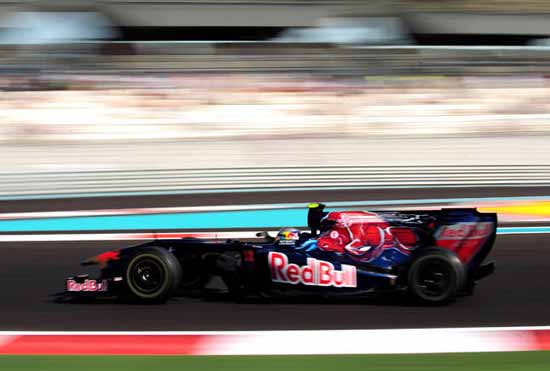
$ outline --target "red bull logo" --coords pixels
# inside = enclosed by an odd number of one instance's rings
[[[68,279],[66,282],[66,290],[70,292],[103,292],[107,291],[108,287],[107,280],[103,280],[101,281],[97,280],[89,279],[84,280],[84,282],[80,283],[72,279]]]
[[[457,240],[480,239],[488,237],[493,232],[494,226],[492,222],[482,222],[478,223],[472,222],[466,222],[464,223],[460,223],[442,226],[435,234],[435,238],[438,240]]]
[[[299,238],[299,233],[294,231],[284,231],[280,233],[281,237],[288,240],[298,240]]]
[[[436,244],[440,247],[455,251],[461,261],[465,263],[469,262],[481,248],[487,239],[494,231],[495,225],[491,222],[464,222],[450,225],[445,225],[440,227],[435,234]]]
[[[280,245],[286,245],[291,246],[296,244],[296,243],[299,239],[300,238],[299,231],[295,230],[281,230],[277,236],[277,240]]]
[[[306,266],[300,266],[289,262],[288,257],[283,253],[273,252],[269,252],[268,259],[271,271],[271,277],[273,282],[293,284],[302,284],[310,286],[356,287],[357,287],[357,272],[355,266],[341,264],[341,270],[337,270],[332,263],[308,257]]]

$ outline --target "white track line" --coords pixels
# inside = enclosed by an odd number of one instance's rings
[[[452,327],[430,328],[411,328],[389,329],[352,329],[330,330],[253,330],[247,331],[243,330],[231,331],[58,331],[8,330],[1,330],[0,335],[5,336],[30,335],[116,335],[218,335],[265,335],[263,334],[291,335],[296,333],[307,334],[326,334],[336,333],[345,334],[353,332],[372,333],[386,332],[391,334],[404,333],[433,332],[479,332],[477,331],[492,332],[535,331],[550,331],[550,326],[543,325],[541,326],[503,326],[481,327]]]
[[[150,232],[136,233],[62,233],[40,234],[0,234],[0,242],[28,242],[83,241],[111,241],[116,240],[120,241],[143,240],[152,240],[156,239],[161,240],[187,238],[218,239],[257,239],[256,234],[259,230],[253,231],[244,231],[196,232],[192,231],[186,232],[164,232],[154,233]],[[525,227],[527,230],[521,230],[521,227],[508,227],[500,227],[497,232],[498,235],[533,234],[550,234],[550,226],[541,226],[539,227]],[[271,235],[276,235],[279,231],[272,230],[267,232]]]
[[[156,240],[191,238],[214,239],[257,239],[256,235],[259,231],[230,231],[226,232],[172,232],[152,233],[148,232],[138,233],[63,233],[41,234],[10,234],[0,235],[0,242],[27,242],[80,241],[107,241],[118,240],[122,241],[139,240]],[[273,235],[279,231],[267,231]]]

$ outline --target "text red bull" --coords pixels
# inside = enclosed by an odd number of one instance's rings
[[[80,283],[72,279],[68,279],[66,282],[66,290],[70,292],[103,292],[107,291],[108,287],[107,280],[100,280],[102,281],[89,279],[84,280],[84,282]]]
[[[357,272],[355,266],[341,264],[341,270],[336,270],[332,263],[312,258],[307,258],[307,263],[305,266],[289,263],[288,258],[284,253],[273,252],[269,252],[268,258],[271,271],[271,277],[273,282],[296,284],[300,283],[305,285],[314,286],[357,287]]]
[[[491,222],[463,222],[450,225],[443,225],[435,234],[435,238],[441,240],[452,240],[475,239],[486,238],[494,231],[494,224]]]

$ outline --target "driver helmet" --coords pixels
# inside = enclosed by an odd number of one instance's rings
[[[295,246],[298,241],[300,238],[300,230],[296,228],[285,227],[287,228],[282,228],[278,233],[274,241],[280,245]]]

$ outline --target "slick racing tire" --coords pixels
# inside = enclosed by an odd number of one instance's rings
[[[167,250],[156,247],[146,247],[138,251],[131,257],[125,270],[125,287],[130,299],[135,299],[142,302],[161,303],[170,298],[178,287],[182,278],[182,270],[179,262],[175,256]]]
[[[408,272],[408,284],[409,290],[417,300],[425,304],[437,305],[441,304],[445,304],[454,300],[463,287],[466,275],[464,267],[459,259],[454,252],[440,248],[432,248],[423,252],[417,256],[411,265]]]

